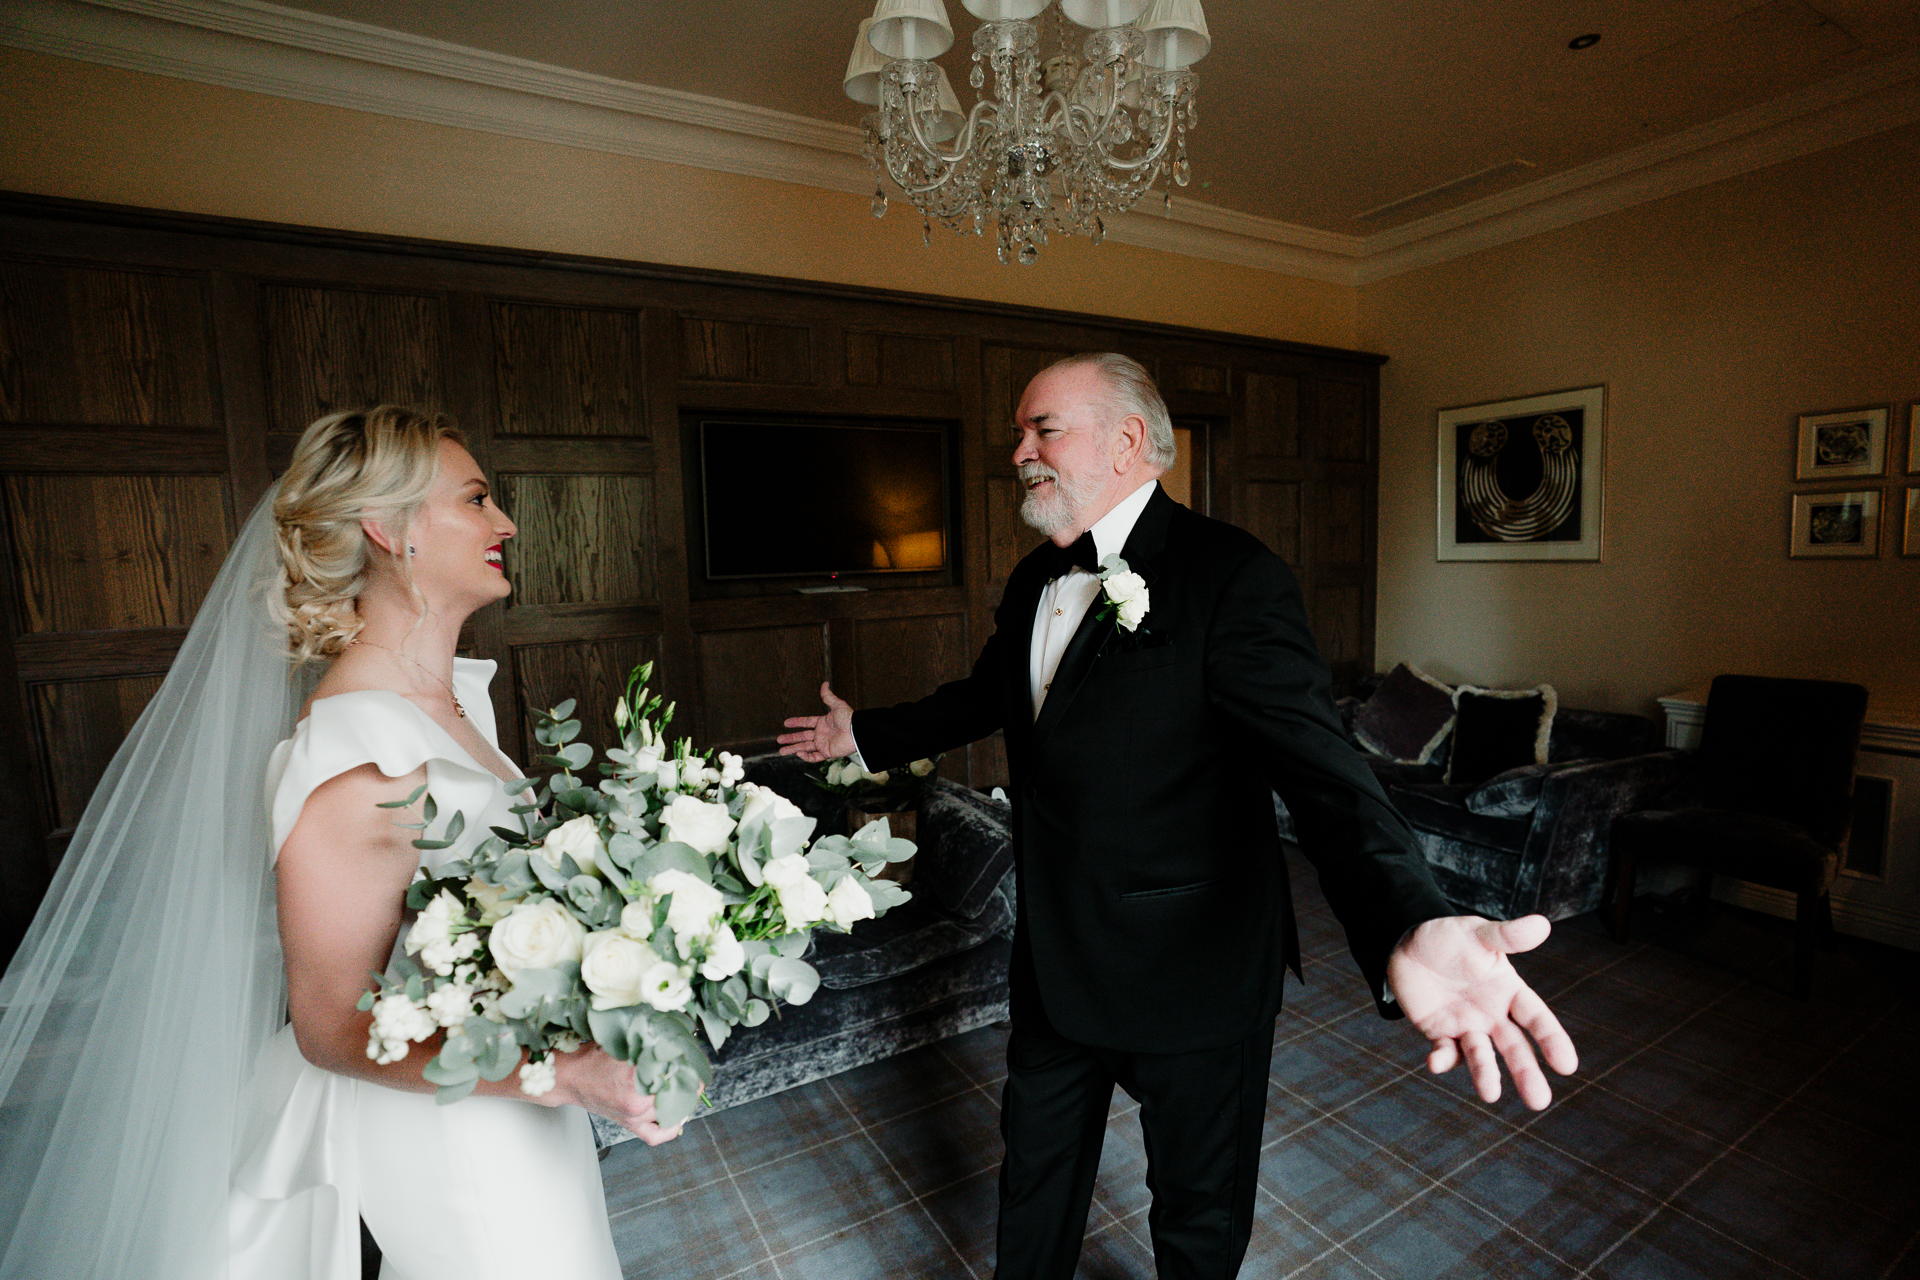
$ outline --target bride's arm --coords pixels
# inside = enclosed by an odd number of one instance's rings
[[[411,829],[395,825],[393,811],[374,807],[425,782],[425,770],[396,781],[369,763],[330,779],[312,792],[277,861],[279,926],[285,957],[290,1017],[302,1056],[320,1068],[402,1090],[424,1092],[433,1088],[421,1075],[422,1066],[438,1051],[437,1040],[414,1045],[406,1059],[379,1065],[366,1054],[371,1015],[355,1008],[373,973],[384,970],[403,921],[403,899],[418,862]],[[575,1104],[612,1119],[655,1145],[678,1134],[655,1125],[652,1098],[635,1091],[631,1068],[592,1046],[575,1053],[555,1055],[556,1086],[536,1099],[521,1092],[515,1073],[498,1082],[481,1081],[475,1092],[550,1105]]]

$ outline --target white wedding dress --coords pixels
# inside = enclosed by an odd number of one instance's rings
[[[241,1112],[228,1214],[231,1276],[238,1280],[359,1280],[358,1218],[364,1217],[384,1254],[382,1280],[522,1280],[535,1274],[581,1280],[617,1280],[619,1273],[588,1116],[579,1108],[476,1095],[443,1107],[428,1093],[403,1092],[321,1070],[302,1059],[289,1025],[263,1051]],[[370,761],[389,777],[402,778],[423,766],[443,819],[460,809],[466,816],[464,833],[452,848],[421,853],[424,868],[468,855],[493,826],[519,826],[498,776],[475,759],[426,714],[397,693],[357,691],[315,701],[292,735],[274,751],[266,774],[274,852],[285,842],[311,793],[324,782]],[[498,743],[487,689],[495,663],[456,659],[454,683],[474,725],[491,742]]]

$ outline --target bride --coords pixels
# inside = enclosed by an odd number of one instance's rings
[[[453,1106],[437,1106],[420,1071],[434,1043],[384,1065],[367,1056],[368,1015],[355,1009],[370,973],[385,968],[403,932],[402,896],[418,865],[465,856],[491,826],[515,823],[505,785],[522,772],[500,753],[487,688],[494,664],[454,657],[461,625],[473,611],[510,593],[500,555],[515,531],[448,420],[388,406],[322,418],[304,434],[287,473],[242,530],[165,682],[101,782],[45,902],[0,989],[1,1276],[210,1276],[355,1280],[360,1218],[383,1250],[388,1280],[525,1276],[618,1277],[586,1110],[620,1121],[652,1144],[667,1141],[628,1067],[592,1047],[556,1057],[556,1086],[530,1099],[513,1074]],[[454,847],[422,854],[381,802],[405,797],[422,783],[468,821]],[[304,706],[295,664],[332,659]]]

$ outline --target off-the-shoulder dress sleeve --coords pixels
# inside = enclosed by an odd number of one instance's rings
[[[266,779],[275,856],[293,830],[310,795],[324,783],[362,765],[373,764],[382,774],[398,780],[426,767],[428,787],[443,818],[457,809],[466,814],[466,830],[454,847],[429,854],[436,862],[466,855],[492,825],[503,825],[512,818],[498,775],[475,759],[423,711],[398,693],[365,689],[316,700],[291,737],[277,747],[269,762]],[[492,709],[485,690],[495,664],[485,661],[456,659],[455,682],[472,723],[491,741],[496,740]],[[406,794],[396,787],[395,800]]]

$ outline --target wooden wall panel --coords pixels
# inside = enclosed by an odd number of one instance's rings
[[[953,340],[949,337],[849,330],[846,335],[847,359],[847,381],[850,385],[905,390],[951,390],[955,385]]]
[[[1073,352],[1059,348],[1034,349],[987,344],[982,351],[984,386],[980,438],[992,470],[1011,470],[1010,458],[1015,442],[1014,419],[1022,392],[1035,374]]]
[[[1333,461],[1366,462],[1372,459],[1373,441],[1377,433],[1368,408],[1367,388],[1360,383],[1325,379],[1309,379],[1302,388],[1303,398],[1309,402],[1304,411],[1314,424],[1317,458]]]
[[[53,819],[57,828],[69,829],[77,823],[94,788],[130,728],[161,685],[161,675],[40,685],[33,688],[34,715],[43,741],[47,746],[47,779],[52,795]]]
[[[1249,482],[1244,487],[1246,516],[1244,526],[1290,565],[1298,568],[1302,563],[1301,521],[1302,485],[1296,482]]]
[[[939,684],[963,676],[971,663],[964,613],[918,617],[856,620],[854,629],[860,703],[869,706],[888,706],[925,697]]]
[[[1158,380],[1164,396],[1184,392],[1214,395],[1227,395],[1229,387],[1229,371],[1225,366],[1181,361],[1166,361],[1162,366]]]
[[[448,406],[443,370],[446,345],[441,300],[421,295],[271,284],[260,289],[260,318],[270,430],[297,435],[322,415],[387,402],[439,410]]]
[[[1245,378],[1245,402],[1244,406],[1245,438],[1240,451],[1249,458],[1272,458],[1291,459],[1300,457],[1299,382],[1297,378],[1251,371]]]
[[[546,773],[551,767],[537,764],[537,756],[544,750],[533,738],[533,711],[551,708],[568,698],[577,699],[575,715],[582,723],[581,740],[593,745],[597,754],[618,741],[612,714],[615,702],[624,690],[629,672],[640,663],[658,660],[660,646],[658,635],[613,637],[569,643],[518,646],[513,651],[513,674],[515,679],[517,724],[499,726],[502,743],[517,744],[518,762],[526,771]],[[692,727],[677,718],[674,728],[683,733]],[[651,686],[657,692],[661,686],[657,676]]]
[[[1358,673],[1350,669],[1362,656],[1363,587],[1355,585],[1321,587],[1310,592],[1310,620],[1316,641],[1324,658],[1335,671],[1336,682],[1353,678]]]
[[[809,326],[682,316],[681,321],[681,377],[690,381],[810,385],[818,381],[813,359],[812,332]]]
[[[188,625],[219,567],[230,539],[222,479],[211,476],[14,476],[4,480],[24,631],[37,632]]]
[[[1042,535],[1019,517],[1019,509],[1023,500],[1023,489],[1016,477],[990,476],[985,479],[984,533],[987,540],[989,573],[995,587],[1003,585],[1021,559],[1044,540]]]
[[[643,318],[638,312],[545,306],[497,301],[491,304],[495,386],[498,409],[496,435],[645,437],[650,433],[644,406]]]
[[[819,711],[819,685],[830,677],[825,626],[817,624],[704,632],[695,638],[703,705],[701,746],[765,749],[780,730],[785,717]]]
[[[94,269],[43,263],[0,262],[0,422],[111,426],[169,426],[217,429],[209,319],[203,282],[194,276],[138,271]]]
[[[507,569],[514,588],[512,606],[600,603],[637,604],[658,600],[659,590],[655,553],[653,477],[640,475],[514,475],[501,475],[505,511],[518,523],[519,533],[506,552]]]
[[[1352,483],[1327,482],[1320,487],[1324,508],[1324,514],[1314,540],[1315,558],[1325,565],[1356,566],[1365,560],[1368,529],[1366,523],[1366,487]]]

